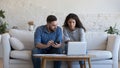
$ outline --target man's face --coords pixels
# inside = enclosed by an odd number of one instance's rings
[[[53,32],[54,31],[56,30],[57,26],[57,21],[53,21],[50,23],[48,23],[49,27],[49,30]]]

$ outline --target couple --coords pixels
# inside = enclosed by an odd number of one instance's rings
[[[47,24],[42,26],[39,26],[36,30],[34,36],[34,41],[35,47],[32,51],[32,54],[62,54],[61,44],[62,42],[62,32],[61,28],[57,26],[57,18],[53,15],[49,15],[47,18]],[[72,13],[71,13],[66,17],[63,27],[64,40],[66,53],[67,53],[67,43],[70,41],[85,41],[85,31],[86,31],[84,27],[76,14]],[[42,66],[40,65],[41,61],[40,58],[36,58],[33,56],[32,55],[32,59],[34,67],[35,68],[39,68]],[[61,61],[54,61],[54,68],[60,68],[61,66]],[[84,65],[84,61],[80,61],[79,64],[80,62],[80,67],[82,68],[84,67],[83,63]],[[71,62],[67,62],[68,68],[72,68]]]

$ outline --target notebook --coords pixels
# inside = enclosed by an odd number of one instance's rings
[[[87,49],[87,43],[85,42],[68,42],[68,48],[67,55],[71,56],[75,56],[86,55]]]

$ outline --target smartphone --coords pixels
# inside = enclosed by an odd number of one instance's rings
[[[57,42],[53,42],[56,44],[60,44],[60,42],[58,40]]]

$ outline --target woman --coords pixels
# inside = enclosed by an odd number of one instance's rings
[[[66,17],[63,27],[64,40],[65,44],[65,53],[67,53],[67,43],[70,41],[79,41],[84,42],[85,40],[85,33],[86,29],[84,27],[76,14],[72,13],[71,13]],[[80,61],[79,64],[80,62],[80,68],[83,68],[84,66],[84,61]],[[68,66],[68,68],[72,68],[72,66],[71,62],[67,62]]]

